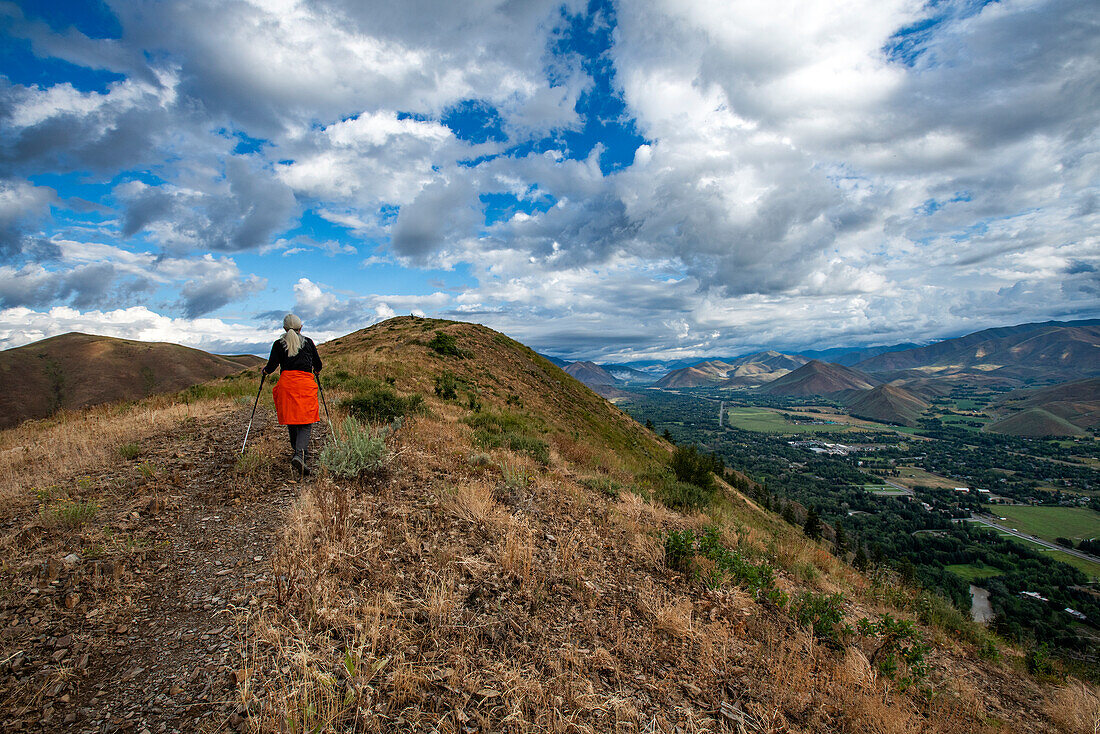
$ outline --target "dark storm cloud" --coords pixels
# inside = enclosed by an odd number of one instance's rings
[[[105,305],[110,299],[117,275],[114,265],[106,263],[82,265],[68,271],[58,272],[48,271],[37,265],[29,265],[17,270],[7,266],[0,266],[0,308],[23,307],[40,307],[53,305],[60,301],[70,301],[76,308],[89,308]]]
[[[219,188],[206,192],[169,186],[153,187],[140,184],[125,184],[116,190],[125,203],[122,234],[130,237],[147,229],[155,230],[160,241],[168,251],[195,249],[236,252],[257,248],[270,243],[276,234],[286,228],[298,210],[296,199],[289,188],[245,160],[233,158],[226,163],[225,177]]]

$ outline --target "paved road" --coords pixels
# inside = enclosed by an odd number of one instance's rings
[[[1100,564],[1100,557],[1095,556],[1075,549],[1071,549],[1013,529],[998,523],[994,516],[972,513],[969,519],[974,522],[978,522],[1013,536],[1030,541],[1049,549],[1057,550],[1078,558]]]
[[[907,496],[913,496],[914,494],[913,490],[884,477],[880,477],[885,483],[890,485],[898,489],[903,491]]]

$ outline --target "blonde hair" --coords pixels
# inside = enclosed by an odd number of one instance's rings
[[[287,314],[283,320],[283,326],[285,332],[281,339],[286,346],[287,354],[292,357],[298,354],[303,342],[300,332],[303,324],[300,318],[294,314]]]

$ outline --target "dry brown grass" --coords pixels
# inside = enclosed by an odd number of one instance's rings
[[[530,528],[520,522],[512,522],[507,528],[499,562],[505,571],[523,582],[531,581],[532,564],[534,553],[532,534]]]
[[[1045,705],[1046,712],[1065,731],[1086,734],[1100,734],[1100,695],[1095,688],[1091,689],[1079,681],[1074,681],[1057,689]]]
[[[143,405],[120,410],[118,406],[101,406],[77,413],[67,414],[55,421],[34,421],[0,432],[0,445],[7,447],[0,454],[0,506],[6,516],[25,509],[35,500],[30,490],[50,486],[70,477],[99,469],[118,458],[118,448],[124,444],[137,442],[163,431],[180,425],[189,419],[205,419],[228,409],[234,402],[225,398],[187,404]]]
[[[672,595],[662,589],[650,587],[639,591],[639,606],[652,618],[654,628],[679,639],[689,639],[696,637],[696,628],[693,605],[691,599],[685,596]]]
[[[484,481],[471,481],[458,484],[443,494],[443,505],[446,510],[459,518],[475,525],[488,532],[504,523],[506,515],[502,512],[493,496],[492,488]]]

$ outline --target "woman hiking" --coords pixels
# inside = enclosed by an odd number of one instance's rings
[[[272,393],[279,423],[287,426],[293,453],[291,460],[292,467],[304,476],[307,472],[306,455],[312,424],[320,420],[318,400],[318,384],[314,376],[322,370],[322,363],[314,343],[310,338],[301,336],[302,320],[294,314],[287,314],[283,320],[284,335],[273,343],[268,363],[263,369],[264,374],[272,374],[277,367],[282,370]]]

